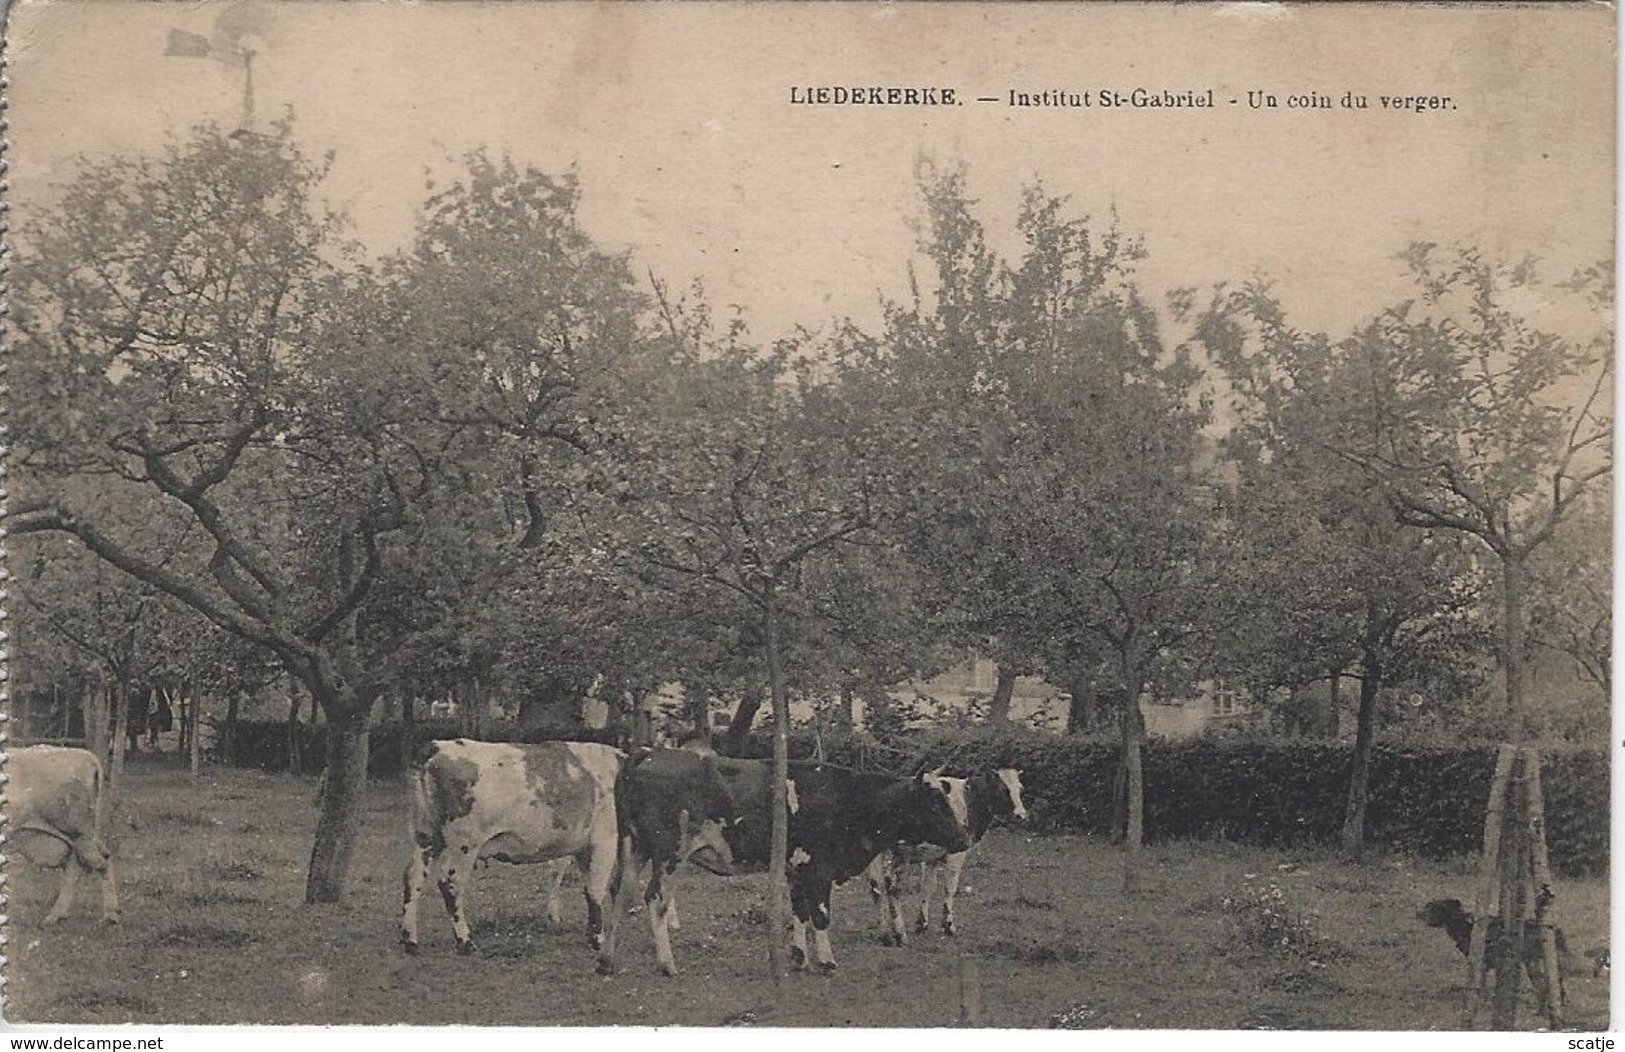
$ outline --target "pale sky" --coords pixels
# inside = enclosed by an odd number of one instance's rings
[[[1551,279],[1614,252],[1614,13],[1603,5],[1515,9],[1382,6],[957,4],[371,4],[141,3],[24,0],[9,24],[13,214],[26,219],[72,171],[72,156],[148,150],[204,119],[236,126],[242,71],[205,58],[164,57],[172,28],[254,47],[257,112],[262,120],[292,105],[306,147],[337,151],[328,193],[355,218],[355,234],[377,253],[404,243],[425,193],[424,176],[481,144],[555,173],[574,166],[584,186],[583,223],[596,238],[678,285],[703,276],[716,303],[742,303],[762,336],[847,314],[873,321],[877,290],[900,295],[914,240],[905,220],[919,210],[911,175],[918,154],[964,163],[992,228],[1009,230],[1022,183],[1036,175],[1096,218],[1115,208],[1126,231],[1145,235],[1151,256],[1139,273],[1147,294],[1268,272],[1303,323],[1340,331],[1402,290],[1394,254],[1413,239],[1478,242],[1494,255],[1547,257]],[[1011,91],[1129,89],[1215,92],[1215,110],[1014,108],[1003,103]],[[966,99],[995,95],[1001,102],[925,108],[790,105],[794,85],[951,85]],[[1287,95],[1363,93],[1369,110],[1289,111]],[[1450,95],[1456,109],[1422,114],[1383,111],[1381,94]],[[1274,93],[1282,109],[1249,110],[1248,90]]]

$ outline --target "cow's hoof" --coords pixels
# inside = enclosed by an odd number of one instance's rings
[[[832,960],[827,962],[819,962],[818,967],[819,972],[826,975],[834,973],[837,969],[837,964]]]
[[[929,929],[929,922],[924,918],[918,918],[915,923],[914,929],[917,934],[925,934]]]
[[[674,977],[679,974],[678,967],[674,964],[662,964],[661,969],[663,975],[667,977]]]
[[[596,974],[603,976],[610,976],[616,974],[616,965],[612,961],[604,959],[600,959],[595,967]]]
[[[806,956],[804,951],[798,947],[792,947],[790,953],[791,964],[798,969],[802,969],[806,967],[807,961]]]
[[[42,926],[47,927],[53,927],[59,924],[62,919],[61,917],[54,917],[48,916],[42,920]]]
[[[957,929],[953,922],[945,922],[942,926],[942,931],[944,935],[951,936],[957,936]]]
[[[102,917],[102,920],[105,925],[112,926],[118,926],[120,923],[120,917],[116,915]]]
[[[469,956],[473,954],[475,950],[475,945],[470,941],[459,941],[456,946],[456,951],[459,956]]]
[[[879,939],[881,946],[891,946],[896,945],[896,935],[890,931],[881,933]]]

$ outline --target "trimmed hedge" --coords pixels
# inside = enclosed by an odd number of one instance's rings
[[[1340,840],[1353,748],[1347,743],[1196,738],[1179,740],[1149,739],[1143,752],[1146,841],[1220,838],[1262,846],[1335,846]],[[904,773],[945,765],[950,773],[1005,766],[1022,769],[1026,801],[1037,832],[1109,835],[1120,748],[1110,739],[979,728],[928,730],[881,742],[861,735],[823,736],[824,756],[834,764]],[[1437,858],[1478,852],[1496,749],[1492,742],[1437,746],[1384,741],[1373,752],[1367,820],[1368,840],[1393,849]],[[1610,796],[1608,756],[1601,750],[1552,746],[1542,751],[1547,833],[1553,868],[1571,876],[1608,872]],[[272,770],[286,770],[287,725],[243,722],[237,726],[237,763]],[[560,729],[528,729],[495,721],[486,724],[480,737],[494,741],[599,740],[615,743],[610,732],[570,733]],[[369,769],[374,777],[394,777],[400,772],[401,723],[373,728]],[[324,761],[325,728],[303,725],[301,747],[304,771],[315,773]],[[464,736],[463,724],[454,718],[416,722],[414,742]],[[810,733],[791,735],[791,756],[808,759],[816,746]],[[770,738],[751,738],[741,755],[762,758],[772,755]]]
[[[288,771],[288,724],[280,721],[238,721],[235,734],[235,766],[272,771]],[[532,742],[555,740],[600,741],[617,745],[613,732],[556,728],[521,728],[517,723],[487,720],[478,737],[485,741]],[[368,770],[372,778],[392,778],[400,775],[402,742],[405,725],[397,721],[373,726],[370,736]],[[313,774],[323,771],[326,757],[326,724],[301,723],[297,726],[302,773]],[[412,747],[434,740],[470,737],[462,720],[455,718],[429,718],[413,723]],[[222,742],[217,734],[214,746],[217,753]]]
[[[1351,743],[1249,740],[1199,737],[1180,740],[1148,739],[1142,754],[1145,792],[1144,828],[1147,841],[1219,838],[1263,846],[1336,846],[1340,839],[1352,763]],[[981,730],[928,731],[884,744],[860,738],[824,737],[825,757],[833,763],[905,773],[945,765],[950,774],[1003,765],[1022,769],[1026,803],[1037,831],[1110,835],[1114,783],[1118,774],[1120,747],[1113,739]],[[1435,746],[1383,741],[1373,751],[1367,814],[1367,839],[1395,850],[1436,857],[1481,852],[1484,814],[1497,746],[1493,742]],[[1568,875],[1606,874],[1609,863],[1610,766],[1604,751],[1563,746],[1542,749],[1548,843],[1553,867]],[[797,759],[812,755],[811,737],[794,734],[790,750]],[[771,755],[771,741],[755,740],[746,752],[754,757]]]

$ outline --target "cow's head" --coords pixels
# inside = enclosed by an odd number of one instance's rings
[[[1006,799],[1000,803],[1008,803],[1010,816],[1019,821],[1025,822],[1031,819],[1025,807],[1022,795],[1023,789],[1020,770],[1012,768],[1000,768],[995,773],[1003,788]]]
[[[971,845],[967,831],[954,812],[949,800],[949,787],[938,773],[929,772],[909,781],[905,812],[917,825],[918,842],[936,845],[951,853],[968,850]]]
[[[683,857],[709,872],[720,875],[733,875],[736,871],[736,862],[728,834],[739,826],[743,817],[709,755],[701,763],[700,790],[699,794],[700,814],[690,817],[682,849]]]

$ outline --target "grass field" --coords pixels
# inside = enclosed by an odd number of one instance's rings
[[[956,1023],[963,957],[976,962],[988,1027],[1227,1028],[1424,1030],[1459,1029],[1465,965],[1446,935],[1416,920],[1417,907],[1434,896],[1472,897],[1474,865],[1383,856],[1349,864],[1328,853],[1268,851],[1216,842],[1154,845],[1145,849],[1143,888],[1131,898],[1120,893],[1120,851],[1098,840],[996,831],[973,854],[957,908],[960,936],[918,936],[904,950],[879,945],[874,908],[861,879],[836,890],[833,941],[840,968],[834,975],[794,974],[778,992],[767,975],[764,878],[678,874],[682,929],[674,938],[681,976],[660,977],[642,915],[623,923],[620,975],[595,976],[578,884],[569,885],[564,928],[547,923],[537,869],[496,864],[478,872],[472,906],[477,953],[456,957],[448,924],[434,895],[425,900],[422,954],[409,959],[396,946],[400,872],[406,856],[405,796],[396,784],[372,785],[362,842],[344,903],[312,908],[301,901],[313,823],[315,781],[241,771],[212,770],[198,786],[166,768],[132,764],[117,829],[123,924],[109,929],[96,920],[97,888],[83,881],[74,914],[55,931],[40,927],[54,883],[25,863],[13,863],[7,1019],[14,1022],[348,1024],[942,1026]],[[1575,951],[1608,943],[1607,883],[1597,880],[1560,885],[1561,919]],[[1241,931],[1260,916],[1234,905],[1273,879],[1281,891],[1275,908],[1309,944],[1307,955],[1250,945]],[[1568,1024],[1588,1031],[1608,1026],[1607,981],[1578,966],[1569,981]],[[1526,989],[1522,1020],[1534,1029],[1532,997]]]

